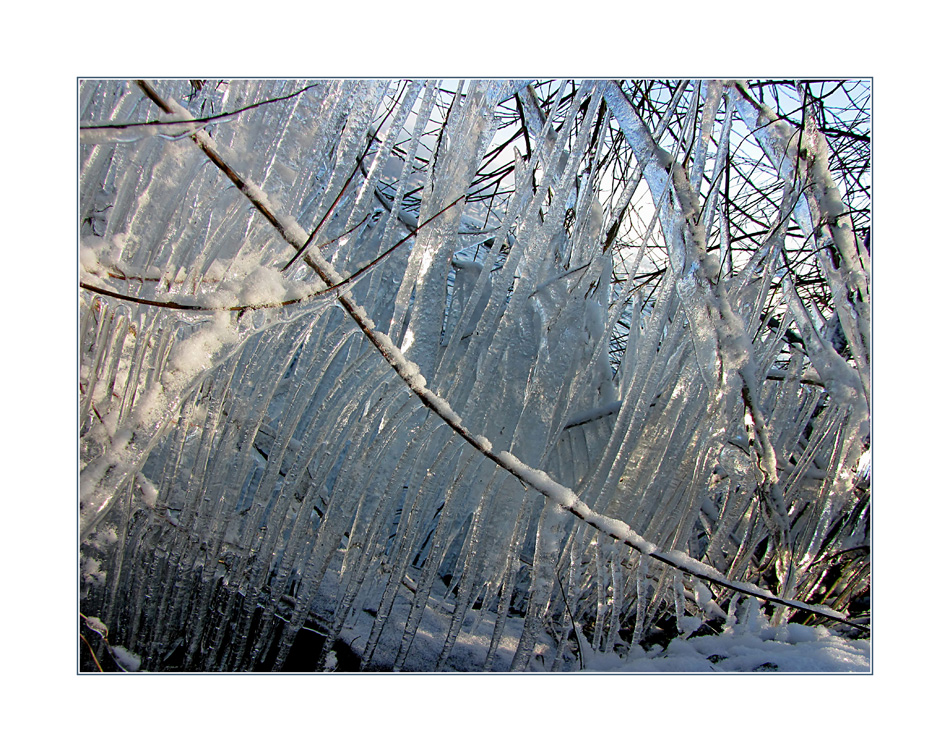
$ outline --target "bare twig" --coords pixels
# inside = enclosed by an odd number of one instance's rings
[[[255,109],[262,106],[294,98],[314,88],[320,84],[312,84],[290,94],[263,100],[217,115],[202,117],[183,118],[176,120],[151,120],[135,123],[114,123],[110,122],[80,125],[80,131],[101,130],[131,130],[156,126],[209,124],[230,119],[241,113]]]

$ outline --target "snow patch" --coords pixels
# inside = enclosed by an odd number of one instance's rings
[[[674,639],[667,647],[648,651],[634,645],[626,656],[610,653],[585,654],[585,672],[659,673],[758,672],[812,673],[870,673],[870,644],[868,640],[856,640],[844,638],[825,628],[791,624],[780,628],[760,625],[756,620],[750,625],[726,627],[721,634]]]
[[[273,268],[258,267],[245,278],[237,295],[239,303],[245,306],[256,307],[273,304],[282,300],[286,292],[284,277],[279,271]]]
[[[121,646],[110,646],[110,653],[122,669],[129,672],[135,672],[139,670],[142,661],[141,657],[129,650]]]

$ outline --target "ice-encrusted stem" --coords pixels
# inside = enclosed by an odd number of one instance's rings
[[[850,213],[846,211],[838,188],[829,167],[829,149],[827,141],[815,124],[813,115],[806,109],[804,130],[795,130],[778,118],[775,112],[757,100],[742,82],[732,82],[732,87],[737,93],[737,110],[776,169],[786,178],[801,170],[807,173],[804,195],[796,206],[795,216],[804,231],[810,235],[820,254],[822,272],[827,278],[842,328],[857,366],[856,370],[862,384],[865,401],[870,403],[870,312],[871,308],[870,293],[869,257],[856,241]],[[832,261],[831,250],[837,250],[836,260]]]
[[[586,524],[626,546],[684,572],[740,593],[818,615],[863,629],[867,628],[851,622],[842,614],[829,608],[778,597],[766,590],[753,585],[728,579],[717,570],[679,551],[661,552],[656,545],[646,540],[624,522],[594,511],[569,488],[562,485],[543,472],[527,465],[510,452],[494,450],[488,439],[469,430],[448,402],[428,388],[417,364],[407,358],[388,336],[377,329],[375,323],[348,291],[339,296],[339,304],[406,385],[423,404],[480,453],[510,474]],[[305,249],[308,239],[306,233],[294,222],[285,219],[275,208],[262,189],[243,178],[225,162],[210,136],[200,131],[190,137],[228,177],[277,230],[286,241],[299,252]],[[328,286],[338,284],[343,279],[329,262],[313,251],[303,257],[308,264]],[[149,86],[146,90],[159,107],[170,113],[185,110],[173,102],[166,102]]]

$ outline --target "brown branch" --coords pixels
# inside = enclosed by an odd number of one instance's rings
[[[90,292],[120,300],[157,307],[167,308],[177,310],[204,311],[227,310],[223,309],[207,308],[202,306],[189,304],[184,304],[173,301],[164,301],[152,300],[104,289],[88,283],[80,281],[80,287]]]
[[[95,654],[95,652],[88,640],[80,632],[80,637],[86,645],[95,664],[99,671],[99,672],[104,673],[104,669],[102,667]]]
[[[295,255],[282,267],[281,271],[286,272],[307,250],[310,244],[324,225],[342,198],[346,190],[355,176],[356,172],[361,168],[363,160],[367,154],[372,142],[370,141],[357,160],[356,164],[343,186],[330,206],[309,236],[306,242],[300,247]]]

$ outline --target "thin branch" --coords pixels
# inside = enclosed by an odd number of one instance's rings
[[[102,667],[95,654],[95,652],[91,645],[84,635],[80,634],[80,637],[85,644],[89,650],[91,656],[99,672],[104,673],[104,669]]]
[[[207,117],[184,118],[177,120],[151,120],[135,123],[116,123],[110,122],[95,124],[80,125],[79,130],[125,130],[155,126],[170,125],[183,125],[206,124],[227,120],[247,111],[266,105],[294,98],[321,84],[312,84],[290,94],[259,101],[231,111]]]

